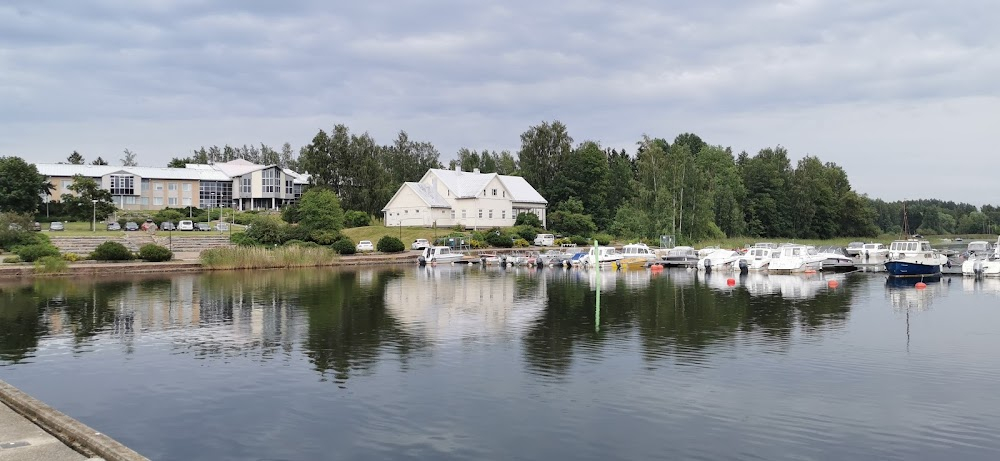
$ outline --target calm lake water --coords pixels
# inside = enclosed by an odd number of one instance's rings
[[[923,290],[887,285],[883,274],[788,276],[749,275],[729,287],[727,277],[672,270],[652,275],[646,271],[602,272],[601,320],[595,325],[595,273],[577,270],[507,270],[444,266],[432,268],[240,272],[97,280],[39,280],[28,284],[0,283],[0,378],[154,459],[194,460],[433,459],[763,459],[990,459],[1000,459],[1000,280],[946,279]]]

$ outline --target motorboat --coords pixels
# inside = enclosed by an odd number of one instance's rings
[[[794,244],[781,246],[778,250],[779,254],[772,258],[768,266],[769,273],[798,273],[821,270],[823,261],[827,258],[818,254],[815,248],[811,246]]]
[[[620,252],[621,257],[620,264],[625,265],[630,265],[643,266],[656,258],[655,253],[645,244],[641,243],[625,244]]]
[[[947,257],[933,250],[929,242],[925,240],[908,239],[893,241],[890,245],[888,259],[884,264],[890,277],[902,277],[933,278],[940,277],[942,272],[942,266],[948,263]]]
[[[445,246],[429,246],[423,250],[418,258],[418,262],[420,265],[450,263],[462,260],[464,256],[462,253],[452,252],[451,247]]]
[[[697,253],[699,258],[699,259],[703,258],[716,251],[722,249],[718,246],[713,246],[709,247],[706,247],[699,249]]]
[[[667,250],[666,255],[657,262],[667,267],[691,267],[696,265],[699,259],[697,251],[693,247],[687,246],[679,246]]]
[[[839,248],[829,248],[818,252],[818,255],[824,257],[821,267],[821,270],[825,272],[850,272],[857,269],[855,260],[846,254],[848,250]]]
[[[997,244],[992,247],[991,252],[983,251],[981,243],[986,243],[986,247],[989,248],[989,243],[977,241],[969,243],[969,257],[962,263],[962,272],[963,276],[984,277],[1000,277],[1000,237],[998,237]],[[976,245],[974,249],[972,245]]]
[[[845,254],[850,257],[859,257],[864,247],[864,242],[850,242],[847,246],[845,250]]]
[[[586,257],[581,259],[583,264],[593,266],[606,264],[617,263],[622,260],[622,254],[616,251],[615,247],[603,246],[591,247],[588,252]]]
[[[738,263],[734,268],[742,271],[744,267],[748,271],[762,271],[767,270],[772,258],[779,254],[775,244],[774,248],[758,244],[746,250],[739,258]]]
[[[881,260],[883,260],[887,257],[889,250],[884,244],[878,243],[865,243],[857,256],[862,263],[876,263]]]
[[[740,257],[740,253],[732,250],[716,249],[698,260],[696,266],[699,271],[709,272],[723,270],[733,270],[734,265],[738,267],[737,263]]]
[[[986,241],[971,241],[967,246],[966,254],[967,254],[969,258],[976,257],[988,257],[992,255],[993,249],[990,243]]]

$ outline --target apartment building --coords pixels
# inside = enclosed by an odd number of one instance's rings
[[[55,190],[43,200],[57,200],[65,194],[74,194],[69,188],[76,174],[94,179],[104,189],[110,191],[114,202],[120,210],[158,210],[166,208],[181,208],[190,206],[199,208],[234,207],[241,210],[266,209],[277,209],[298,199],[309,177],[274,165],[259,165],[243,160],[234,160],[229,162],[205,165],[189,164],[184,168],[137,167],[102,165],[36,164],[39,173],[49,178]]]

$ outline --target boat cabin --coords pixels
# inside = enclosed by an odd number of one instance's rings
[[[890,244],[890,252],[898,253],[907,252],[930,252],[932,249],[928,241],[908,240],[903,241],[895,241]]]
[[[988,252],[992,249],[989,242],[983,241],[974,241],[969,243],[967,247],[967,251],[972,254],[983,254]]]
[[[862,249],[865,251],[872,252],[884,250],[886,249],[885,245],[880,243],[867,243],[869,244],[864,244]]]
[[[637,257],[650,258],[655,257],[654,253],[647,245],[640,243],[624,245],[621,252],[622,256],[628,258]]]
[[[685,246],[680,246],[669,249],[666,254],[667,257],[697,257],[697,251],[693,247]]]
[[[772,253],[774,250],[770,248],[759,247],[755,247],[747,250],[745,255],[747,258],[758,259],[767,258],[772,257]]]

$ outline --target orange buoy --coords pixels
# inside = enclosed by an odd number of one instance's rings
[[[816,272],[816,270],[812,269],[808,269],[803,272],[806,274],[815,274]]]
[[[831,288],[836,288],[840,285],[839,284],[836,280],[829,280],[828,283],[828,287]]]
[[[922,282],[919,282],[915,284],[915,288],[919,290],[920,289],[924,289],[927,287],[926,283]]]
[[[727,279],[727,285],[730,286],[735,286],[736,282],[736,280],[732,278],[728,278],[730,279]]]
[[[659,264],[655,264],[651,266],[650,269],[653,272],[660,272],[663,270],[663,266]]]

